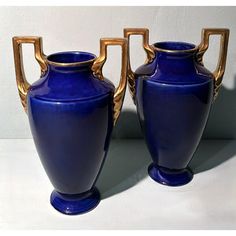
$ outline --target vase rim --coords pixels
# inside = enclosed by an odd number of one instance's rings
[[[53,66],[60,67],[71,67],[84,66],[92,64],[95,60],[97,58],[95,54],[89,52],[79,51],[62,51],[64,52],[59,52],[51,54],[45,57],[48,64]]]
[[[175,41],[162,41],[160,42],[154,43],[153,46],[156,51],[170,53],[170,54],[183,53],[193,53],[197,51],[199,47],[194,44],[185,42]]]

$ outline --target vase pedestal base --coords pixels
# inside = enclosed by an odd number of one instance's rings
[[[178,170],[174,170],[158,166],[153,163],[149,165],[148,170],[149,175],[152,179],[161,184],[169,186],[181,186],[186,184],[190,182],[193,178],[193,172],[188,168]]]
[[[63,194],[58,192],[54,190],[51,195],[50,200],[51,204],[55,209],[64,214],[71,215],[83,214],[93,209],[99,204],[100,200],[100,194],[96,187],[94,188],[89,191],[84,193],[78,194]]]

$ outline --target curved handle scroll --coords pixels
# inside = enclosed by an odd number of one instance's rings
[[[149,46],[149,30],[146,28],[125,28],[124,31],[124,36],[128,41],[128,48],[129,48],[129,40],[131,35],[142,35],[143,37],[143,47],[146,53],[147,57],[145,64],[150,63],[151,63],[155,57],[155,53],[153,48],[150,44]],[[135,104],[135,78],[134,73],[131,68],[130,61],[130,55],[129,49],[128,50],[128,72],[127,70],[128,76],[128,82],[129,88],[132,98]]]
[[[113,103],[114,101],[114,126],[120,114],[122,107],[126,89],[127,79],[127,57],[128,47],[127,40],[123,38],[102,38],[100,41],[100,53],[99,57],[95,60],[93,64],[92,69],[94,73],[98,78],[102,80],[104,79],[102,71],[103,66],[106,61],[107,57],[107,46],[112,45],[117,45],[121,46],[122,50],[122,57],[121,74],[120,81],[118,86],[115,91],[114,96]]]
[[[222,80],[225,70],[228,43],[229,35],[229,29],[214,29],[208,28],[202,30],[202,38],[197,55],[198,62],[202,64],[203,66],[203,56],[204,54],[207,50],[209,46],[209,39],[210,35],[219,35],[221,36],[220,45],[220,51],[217,66],[213,74],[215,82],[214,89],[214,98],[215,100],[217,96],[221,85],[222,84]]]
[[[47,65],[45,59],[45,57],[42,50],[42,38],[40,37],[36,37],[30,36],[32,37],[13,37],[12,42],[13,40],[13,48],[14,54],[15,68],[16,78],[18,90],[20,96],[21,102],[27,114],[27,94],[29,90],[31,85],[30,84],[27,80],[25,76],[23,64],[22,49],[22,45],[23,43],[34,44],[35,58],[37,60],[39,64],[41,69],[41,73],[43,74],[45,73],[47,69]]]

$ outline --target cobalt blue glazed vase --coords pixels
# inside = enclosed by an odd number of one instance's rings
[[[130,62],[128,62],[128,81],[131,94],[136,105],[141,126],[153,163],[149,166],[148,171],[151,178],[159,183],[170,186],[178,186],[186,184],[191,181],[193,177],[193,173],[188,166],[199,143],[208,118],[212,102],[217,95],[221,84],[225,68],[229,31],[228,29],[203,29],[202,34],[202,41],[199,46],[183,42],[159,42],[149,46],[148,40],[149,35],[148,29],[139,28],[137,29],[124,29],[125,38],[129,39],[131,35],[143,35],[143,46],[147,56],[147,62],[139,68],[133,73],[131,69]],[[214,34],[221,35],[221,47],[217,69],[212,73],[204,67],[202,60],[203,56],[209,45],[209,36]]]
[[[28,115],[31,131],[39,156],[47,174],[55,190],[52,192],[50,200],[54,208],[63,213],[71,215],[84,213],[96,207],[100,200],[100,195],[95,186],[96,181],[103,165],[108,149],[110,141],[112,129],[119,116],[122,106],[125,93],[127,77],[127,40],[118,38],[109,38],[101,39],[100,44],[100,55],[98,58],[93,54],[86,52],[74,51],[57,53],[47,56],[44,55],[42,49],[42,40],[38,37],[13,37],[13,45],[15,62],[16,76],[19,94],[24,108]],[[122,48],[122,62],[121,77],[119,85],[116,90],[113,84],[102,76],[102,68],[107,56],[107,45],[120,45]],[[31,85],[27,81],[24,75],[21,47],[23,43],[34,43],[35,57],[41,68],[42,73],[40,79]]]

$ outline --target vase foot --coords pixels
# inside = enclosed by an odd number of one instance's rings
[[[193,178],[193,172],[188,168],[183,169],[179,170],[173,170],[155,165],[154,163],[153,163],[149,165],[148,170],[149,175],[152,179],[161,184],[169,186],[181,186],[186,184],[190,182]]]
[[[51,195],[50,200],[51,204],[55,209],[64,214],[71,215],[83,214],[93,209],[99,204],[100,200],[100,194],[96,187],[94,188],[89,191],[84,193],[78,194],[62,194],[54,190]]]

